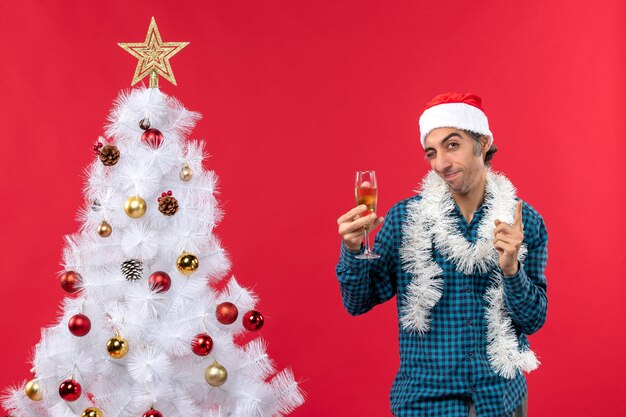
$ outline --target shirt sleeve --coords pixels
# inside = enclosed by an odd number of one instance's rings
[[[395,270],[397,259],[396,233],[401,224],[394,205],[385,218],[385,222],[376,236],[372,251],[381,257],[377,259],[357,259],[355,253],[348,250],[342,242],[339,261],[336,267],[336,272],[339,283],[344,306],[351,315],[360,315],[372,309],[375,305],[380,304],[392,298],[396,293],[396,279]],[[359,254],[364,251],[363,245]]]
[[[547,250],[548,236],[545,224],[540,215],[524,203],[527,212],[523,212],[524,219],[528,217],[534,218],[529,228],[532,232],[526,243],[528,251],[525,261],[519,265],[517,274],[509,277],[503,277],[504,287],[504,302],[513,321],[520,329],[524,333],[529,335],[534,333],[542,327],[546,319],[547,311],[547,285],[545,270],[548,255]]]

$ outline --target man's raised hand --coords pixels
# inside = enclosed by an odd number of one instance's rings
[[[339,217],[337,221],[338,225],[338,231],[344,244],[350,251],[357,252],[360,250],[364,235],[365,227],[371,232],[384,222],[384,217],[377,217],[375,213],[372,213],[363,217],[360,216],[367,211],[367,206],[363,204],[356,207]]]
[[[505,276],[510,276],[515,275],[518,271],[518,255],[524,238],[522,216],[522,200],[518,200],[514,220],[512,226],[497,219],[495,220],[494,239],[493,243],[498,252],[500,268]]]

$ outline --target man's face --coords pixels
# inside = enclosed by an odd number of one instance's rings
[[[486,142],[481,148],[481,153],[475,154],[475,140],[461,130],[450,128],[438,128],[433,130],[425,137],[425,150],[426,160],[430,163],[431,167],[440,177],[444,179],[453,193],[466,194],[479,184],[485,169],[484,156],[486,149]]]

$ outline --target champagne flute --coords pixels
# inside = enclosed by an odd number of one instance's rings
[[[362,218],[376,212],[377,196],[377,187],[375,171],[356,171],[355,194],[356,202],[357,206],[363,204],[367,205],[368,210],[361,215]],[[365,229],[365,241],[366,245],[364,253],[357,255],[356,258],[361,259],[377,259],[381,256],[370,251],[369,232],[367,226]]]

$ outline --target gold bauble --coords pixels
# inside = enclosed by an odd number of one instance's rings
[[[178,258],[176,264],[179,271],[183,274],[188,276],[194,273],[198,268],[199,264],[199,260],[195,255],[183,252]]]
[[[218,387],[222,385],[226,382],[228,375],[227,371],[222,365],[217,362],[216,361],[205,370],[205,376],[206,382],[210,385],[214,387]]]
[[[104,417],[104,414],[102,410],[96,407],[90,407],[86,409],[85,409],[83,413],[82,412],[82,417]]]
[[[107,353],[112,357],[116,359],[120,359],[124,357],[128,352],[129,348],[128,343],[125,339],[119,336],[114,336],[113,338],[109,339],[106,345]]]
[[[181,170],[179,174],[180,178],[184,181],[187,182],[191,180],[193,176],[193,172],[191,168],[186,164],[185,164],[183,168]]]
[[[146,203],[144,199],[138,196],[134,196],[128,198],[125,203],[124,208],[127,215],[132,218],[138,218],[142,217],[145,213],[147,208]]]
[[[42,400],[42,394],[41,389],[38,382],[34,379],[28,382],[25,387],[25,391],[28,398],[34,401],[38,401]]]
[[[112,227],[106,221],[102,221],[99,225],[97,231],[99,235],[100,236],[105,238],[110,236],[112,232]]]

